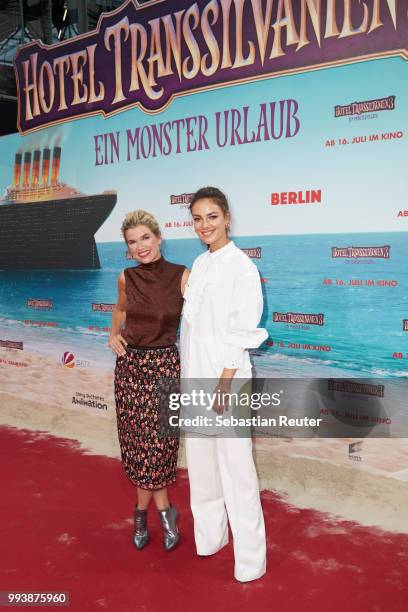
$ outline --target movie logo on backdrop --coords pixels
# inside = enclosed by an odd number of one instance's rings
[[[278,323],[301,324],[324,326],[324,314],[320,313],[316,314],[299,313],[289,312],[285,313],[277,312],[273,312],[273,322]]]
[[[18,341],[6,340],[0,339],[0,346],[1,348],[10,349],[23,350],[23,341]]]
[[[241,249],[248,257],[256,259],[261,259],[262,257],[262,248],[260,247],[249,247],[247,248],[243,248]]]
[[[315,68],[319,65],[327,65],[388,55],[391,50],[404,50],[406,46],[406,13],[396,0],[377,0],[372,3],[357,3],[347,0],[336,5],[330,0],[319,3],[293,0],[275,2],[258,0],[213,0],[154,2],[141,5],[135,0],[131,0],[110,13],[102,14],[96,30],[50,47],[36,41],[23,47],[18,51],[15,61],[19,105],[18,122],[19,130],[24,133],[48,124],[65,121],[73,117],[101,113],[106,116],[130,106],[138,106],[148,112],[160,112],[176,96],[230,84]]]
[[[353,259],[364,258],[390,259],[390,248],[389,244],[384,246],[372,247],[365,246],[367,247],[354,246],[344,247],[332,247],[331,254],[332,258],[349,258]]]
[[[115,304],[111,303],[92,303],[92,311],[105,312],[113,312],[115,307]]]
[[[352,381],[333,379],[328,379],[328,390],[331,391],[343,392],[353,394],[359,394],[377,396],[383,398],[384,396],[384,385],[380,384],[373,384],[356,382]]]
[[[408,331],[408,319],[404,319],[403,322],[403,331]]]
[[[182,193],[184,194],[172,195],[170,197],[170,202],[171,206],[177,204],[182,206],[180,207],[188,207],[190,204],[192,200],[194,193]]]
[[[371,113],[381,111],[390,111],[395,109],[395,102],[396,96],[391,95],[387,97],[359,102],[353,102],[347,105],[341,106],[337,104],[334,108],[334,115],[336,118],[346,116],[359,115],[367,113]]]
[[[54,307],[53,300],[49,299],[33,299],[29,298],[26,303],[27,307],[37,309],[51,309]]]

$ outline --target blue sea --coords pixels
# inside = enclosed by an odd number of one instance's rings
[[[235,237],[235,243],[242,248],[262,248],[262,259],[253,259],[264,281],[265,307],[262,323],[269,331],[269,342],[252,353],[257,376],[304,377],[408,377],[408,333],[402,330],[402,320],[408,318],[408,243],[406,233],[384,233]],[[110,326],[110,313],[92,312],[92,303],[114,303],[116,299],[116,284],[119,271],[132,264],[125,259],[125,245],[121,243],[98,243],[102,269],[94,271],[0,271],[0,339],[24,341],[24,349],[60,360],[65,351],[71,352],[94,367],[104,369],[113,367],[115,357],[107,346],[108,333],[102,329]],[[168,260],[190,266],[195,258],[205,249],[196,239],[166,240],[163,253]],[[390,259],[331,259],[331,246],[379,246],[390,245]],[[325,324],[304,326],[272,322],[273,311],[301,313],[323,313]],[[53,309],[33,309],[26,305],[29,298],[53,300]],[[36,327],[24,321],[40,321],[56,323],[58,327]],[[374,285],[349,285],[354,280],[374,280]],[[307,350],[304,345],[331,347],[329,351]],[[397,281],[397,286],[378,286],[376,281]],[[395,358],[394,353],[401,353],[403,358]]]

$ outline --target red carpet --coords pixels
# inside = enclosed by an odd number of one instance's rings
[[[158,518],[152,506],[150,514],[151,541],[144,551],[137,551],[132,544],[132,514],[135,490],[124,475],[119,461],[101,456],[86,455],[76,443],[47,435],[0,427],[2,490],[0,505],[1,558],[0,567],[0,590],[69,591],[71,600],[70,610],[81,612],[92,610],[161,612],[166,609],[210,612],[236,610],[291,612],[325,611],[394,612],[408,610],[408,536],[391,534],[343,521],[334,521],[322,513],[294,508],[267,491],[262,496],[268,536],[268,571],[266,576],[254,583],[240,584],[233,580],[233,557],[231,544],[213,557],[203,558],[195,556],[187,474],[182,470],[177,484],[171,490],[173,501],[181,512],[182,541],[175,551],[166,554],[162,549]]]

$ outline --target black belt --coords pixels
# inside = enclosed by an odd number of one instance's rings
[[[138,351],[138,350],[142,351],[146,351],[161,350],[172,348],[176,348],[176,345],[174,344],[163,346],[153,346],[149,347],[143,346],[138,346],[127,344],[126,349],[134,350]]]

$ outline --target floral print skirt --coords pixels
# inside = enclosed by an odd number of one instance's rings
[[[179,444],[178,431],[171,430],[168,425],[169,410],[168,403],[169,383],[174,386],[179,384],[180,370],[179,354],[176,345],[167,347],[151,348],[126,347],[126,355],[117,357],[115,372],[115,394],[118,432],[122,461],[126,475],[138,487],[149,490],[156,490],[164,487],[176,480],[177,457]]]

